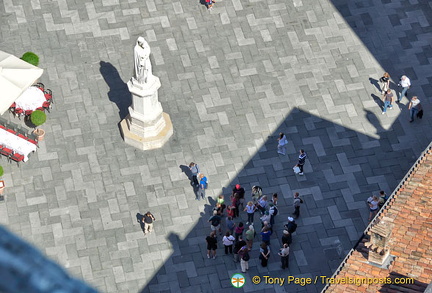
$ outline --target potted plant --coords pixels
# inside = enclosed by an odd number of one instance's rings
[[[25,61],[35,66],[38,66],[39,62],[39,56],[32,52],[25,52],[21,58],[21,60]]]
[[[35,129],[33,133],[37,136],[37,140],[39,141],[43,140],[45,133],[44,129],[36,128],[46,122],[46,115],[43,111],[39,110],[34,110],[30,116],[30,118],[31,122],[35,125]]]

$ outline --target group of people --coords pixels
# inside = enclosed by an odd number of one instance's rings
[[[387,108],[392,109],[393,98],[393,94],[390,88],[390,77],[389,73],[385,72],[379,80],[381,84],[381,88],[382,98],[384,104],[382,114],[386,114]],[[416,115],[420,120],[423,115],[423,110],[420,101],[417,96],[413,96],[410,101],[408,105],[408,109],[410,110],[410,118],[409,122],[413,122]],[[407,96],[408,90],[411,86],[410,79],[405,75],[403,75],[400,80],[398,85],[401,89],[401,91],[397,98],[396,103],[400,103],[403,97]]]
[[[387,194],[382,190],[379,193],[379,195],[373,195],[367,199],[367,203],[369,207],[370,212],[369,215],[369,223],[375,217],[378,212],[384,205],[388,198]]]
[[[249,267],[248,262],[250,258],[249,254],[252,249],[254,240],[258,233],[261,238],[259,253],[260,262],[263,267],[267,266],[271,251],[270,242],[276,217],[278,214],[278,196],[276,192],[269,198],[263,194],[261,186],[253,186],[251,192],[250,199],[245,205],[245,190],[240,184],[236,184],[233,188],[230,198],[231,203],[227,205],[223,195],[218,196],[211,216],[208,221],[210,224],[211,231],[210,235],[206,237],[207,247],[207,258],[212,259],[216,258],[218,243],[217,235],[219,234],[224,248],[225,255],[233,254],[234,262],[240,262],[242,272],[245,273]],[[281,259],[281,269],[288,268],[289,252],[292,236],[297,227],[294,217],[297,218],[300,214],[300,206],[303,201],[297,192],[294,194],[293,209],[293,216],[288,218],[288,222],[284,227],[281,247],[278,254]],[[256,212],[260,215],[261,228],[256,233],[254,222]],[[240,217],[240,212],[245,212],[247,215],[247,220],[245,224],[241,219],[238,223],[233,220]],[[221,224],[224,215],[226,231],[222,232]],[[226,209],[226,216],[224,212]]]

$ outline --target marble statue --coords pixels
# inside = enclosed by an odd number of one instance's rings
[[[150,47],[143,37],[138,37],[137,42],[134,48],[134,60],[135,74],[135,78],[139,84],[143,84],[148,82],[152,75],[152,71],[150,58]]]

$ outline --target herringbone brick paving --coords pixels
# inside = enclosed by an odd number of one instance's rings
[[[390,193],[431,139],[428,101],[432,94],[430,63],[432,57],[430,20],[432,9],[427,0],[289,1],[218,1],[210,13],[197,1],[85,1],[5,0],[0,7],[0,49],[19,56],[28,50],[37,53],[45,70],[41,80],[54,91],[55,105],[43,127],[47,134],[36,154],[20,167],[3,163],[7,188],[6,202],[0,203],[1,223],[39,248],[73,274],[104,292],[151,292],[170,291],[195,292],[234,291],[229,278],[241,269],[220,251],[217,260],[206,259],[204,238],[209,232],[208,218],[213,199],[198,202],[181,167],[195,160],[210,179],[208,195],[229,194],[232,185],[240,181],[249,194],[251,185],[260,184],[267,195],[277,191],[280,196],[280,208],[272,244],[273,251],[268,268],[261,268],[257,259],[257,237],[243,291],[318,292],[324,285],[253,285],[250,280],[253,275],[312,277],[332,274],[348,250],[354,245],[366,225],[368,212],[364,199],[381,188]],[[133,45],[141,34],[151,45],[154,74],[160,77],[162,85],[158,95],[165,112],[171,114],[175,135],[162,149],[142,152],[123,143],[118,126],[131,102],[126,83],[133,73]],[[384,71],[390,72],[396,85],[400,74],[409,75],[413,85],[408,94],[418,94],[426,113],[422,121],[408,122],[407,100],[385,115],[381,115],[377,80]],[[289,270],[281,271],[276,253],[283,223],[291,211],[292,195],[297,190],[305,200],[292,248]],[[154,234],[144,237],[135,219],[135,213],[151,210],[157,218]],[[304,178],[292,174],[298,149],[303,147],[309,155]],[[286,132],[289,141],[287,158],[276,154],[276,139],[279,131]]]

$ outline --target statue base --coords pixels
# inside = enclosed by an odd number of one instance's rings
[[[171,120],[169,114],[162,112],[162,118],[164,121],[164,126],[156,135],[148,137],[144,137],[133,132],[131,132],[131,123],[132,119],[130,115],[129,115],[124,119],[120,122],[120,128],[125,142],[130,145],[136,148],[143,150],[149,150],[159,148],[163,146],[169,139],[173,133],[173,128]]]

